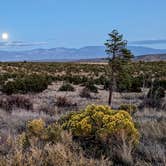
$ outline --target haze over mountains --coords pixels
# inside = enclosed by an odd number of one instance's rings
[[[25,51],[0,51],[0,61],[25,61],[23,60],[30,61],[45,61],[43,60],[50,61],[61,61],[85,59],[103,58],[107,57],[106,53],[105,52],[105,47],[103,46],[89,46],[78,49],[72,48],[61,48],[41,49],[36,49]],[[129,46],[129,48],[135,56],[145,55],[152,54],[162,54],[166,53],[166,49],[155,49],[146,47],[136,46]]]

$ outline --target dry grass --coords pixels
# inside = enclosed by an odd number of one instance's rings
[[[37,146],[36,147],[35,142],[36,141],[32,142],[32,145],[29,150],[23,151],[22,150],[16,140],[17,139],[9,138],[3,145],[4,147],[2,148],[2,144],[0,147],[0,165],[6,165],[11,166],[15,165],[22,166],[22,165],[29,166],[44,166],[42,165],[49,166],[70,166],[68,165],[77,166],[111,166],[112,162],[109,160],[103,157],[99,159],[86,158],[81,148],[76,144],[72,141],[71,135],[63,131],[62,136],[62,140],[53,145],[49,144],[47,144],[43,147]],[[7,151],[5,151],[5,155],[2,154],[2,150],[5,147],[5,149],[11,149]]]
[[[23,153],[18,146],[15,146],[15,136],[25,130],[25,125],[28,120],[37,119],[41,118],[45,120],[47,124],[51,123],[70,111],[73,111],[69,107],[63,108],[58,108],[56,104],[57,98],[59,96],[64,96],[73,103],[77,103],[77,107],[74,111],[84,108],[89,104],[107,104],[108,95],[108,91],[102,90],[100,89],[98,94],[90,93],[92,97],[88,99],[80,97],[80,93],[84,87],[74,85],[75,91],[73,92],[63,92],[57,91],[62,84],[62,82],[57,82],[49,86],[48,89],[41,93],[29,96],[33,103],[33,110],[28,111],[23,109],[17,108],[13,109],[11,113],[6,112],[1,109],[0,112],[0,147],[1,145],[0,154],[0,165],[16,165],[20,166],[25,165],[30,165],[34,166],[43,165],[62,165],[66,166],[70,165],[79,166],[96,166],[106,166],[113,165],[112,161],[104,158],[98,159],[89,158],[85,157],[84,153],[76,143],[72,141],[71,137],[68,133],[64,133],[62,141],[54,145],[47,144],[43,149],[35,146],[31,148],[29,152]],[[126,148],[125,144],[119,152],[119,156],[127,163],[135,163],[132,165],[141,166],[166,166],[166,114],[165,110],[158,110],[147,108],[143,109],[138,111],[134,114],[133,118],[137,125],[138,125],[141,136],[140,143],[135,150],[131,152],[131,150]],[[145,94],[143,93],[114,93],[113,107],[117,108],[122,104],[134,104],[139,105],[142,101]],[[5,145],[6,140],[10,141],[11,140],[6,138],[10,135],[12,137],[13,141],[12,145]],[[3,155],[4,149],[8,154],[8,156]]]

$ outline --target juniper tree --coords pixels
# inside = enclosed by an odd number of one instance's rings
[[[130,50],[127,49],[127,41],[123,39],[123,35],[118,32],[117,30],[113,30],[112,32],[107,35],[109,35],[109,39],[107,40],[105,44],[106,48],[106,52],[108,55],[108,62],[110,70],[110,80],[109,91],[109,95],[108,104],[111,105],[112,103],[112,95],[114,91],[115,91],[117,86],[116,87],[117,80],[121,78],[126,76],[128,73],[128,66],[130,61],[133,56]]]

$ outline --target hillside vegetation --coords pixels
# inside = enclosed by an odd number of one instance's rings
[[[129,73],[131,77],[130,82],[127,77],[122,77],[118,79],[117,88],[113,95],[112,107],[108,107],[108,91],[110,82],[109,69],[108,64],[66,63],[41,63],[25,62],[9,63],[0,63],[0,165],[36,166],[63,166],[73,165],[80,166],[94,166],[131,165],[142,166],[146,165],[159,166],[166,166],[166,99],[165,95],[166,87],[166,62],[132,62],[130,68]]]

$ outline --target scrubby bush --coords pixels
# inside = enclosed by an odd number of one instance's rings
[[[90,90],[87,88],[83,88],[80,93],[80,97],[85,98],[91,98]]]
[[[54,124],[48,126],[45,130],[45,136],[46,134],[45,139],[47,142],[55,143],[61,140],[62,138],[61,134],[62,130],[60,126],[56,123],[52,123]]]
[[[96,155],[100,155],[108,151],[113,151],[115,145],[123,147],[125,144],[126,148],[129,147],[132,149],[131,145],[137,144],[139,140],[139,134],[129,113],[125,111],[116,111],[111,109],[107,106],[98,105],[100,106],[93,105],[89,105],[84,111],[68,114],[70,115],[64,116],[61,120],[62,125],[63,123],[63,128],[68,130],[72,132],[74,140],[75,139],[81,142],[81,143],[84,148],[84,149],[88,150],[88,153],[94,152],[99,153],[101,153]]]
[[[104,90],[108,90],[110,86],[110,80],[105,80],[104,85]]]
[[[32,136],[38,136],[39,137],[43,135],[45,127],[45,122],[41,119],[35,119],[33,120],[28,122],[27,127],[28,134]]]
[[[59,107],[66,107],[77,106],[77,104],[75,103],[73,103],[64,96],[61,96],[57,97],[56,105]]]
[[[85,83],[85,88],[89,90],[91,92],[98,93],[98,88],[95,86],[93,81],[92,80]]]
[[[117,89],[115,89],[119,92],[141,92],[142,83],[142,79],[141,81],[140,77],[132,77],[127,79],[123,79],[125,78],[117,80]],[[109,79],[105,79],[103,85],[104,85],[104,89],[107,90],[109,89],[110,83]]]
[[[140,77],[132,77],[131,84],[131,85],[128,91],[131,92],[141,92],[141,88],[143,85],[143,79]]]
[[[126,111],[131,115],[135,114],[137,110],[137,107],[135,105],[131,104],[122,104],[121,106],[120,104],[119,110],[125,110]]]
[[[4,155],[4,151],[0,151],[0,165],[3,166],[55,166],[102,166],[100,165],[105,166],[112,165],[112,162],[104,157],[100,159],[95,159],[87,157],[85,157],[83,152],[81,148],[71,140],[71,137],[66,131],[63,135],[62,139],[57,142],[56,143],[56,144],[48,142],[48,143],[43,146],[39,146],[38,144],[31,140],[33,142],[33,146],[28,145],[28,147],[24,149],[23,148],[22,146],[18,146],[18,142],[21,145],[20,141],[13,139],[11,141],[12,146],[7,150]],[[20,137],[25,138],[25,134],[20,136]],[[7,144],[6,141],[5,144]],[[25,140],[27,139],[22,139]]]
[[[87,76],[75,75],[70,75],[72,74],[69,75],[67,74],[63,76],[62,75],[61,80],[66,81],[75,85],[86,83],[88,81],[88,77]],[[60,78],[59,76],[58,80]]]
[[[159,101],[149,98],[145,98],[141,103],[140,102],[139,109],[148,108],[160,108],[161,104]]]
[[[35,143],[41,146],[43,146],[48,143],[52,143],[52,144],[56,143],[61,140],[62,137],[61,136],[62,129],[61,128],[57,123],[54,123],[50,125],[46,126],[45,121],[44,121],[41,119],[35,119],[33,120],[28,122],[26,126],[26,131],[21,134],[18,139],[18,142],[19,144],[22,148],[24,150],[31,146],[31,142],[36,141]]]
[[[150,88],[149,92],[148,92],[147,96],[144,100],[140,105],[139,107],[141,108],[145,107],[160,108],[162,107],[162,98],[166,97],[165,96],[165,92],[164,88],[160,87],[153,86],[153,88]]]
[[[166,80],[155,80],[153,84],[154,84],[154,87],[160,87],[164,89],[165,91],[166,89]]]
[[[16,85],[17,87],[16,82],[12,81],[10,81],[8,82],[2,86],[2,92],[6,93],[6,94],[10,95],[14,93],[16,93],[17,89],[16,91]]]
[[[164,88],[160,87],[157,87],[155,86],[149,90],[147,97],[152,99],[156,99],[157,100],[165,97],[165,92]]]
[[[38,75],[28,75],[30,76],[26,76],[22,78],[17,78],[12,81],[9,81],[4,84],[2,88],[2,92],[6,93],[6,94],[10,95],[14,93],[20,93],[37,92],[41,92],[46,89],[47,89],[47,87],[50,83],[50,82],[46,77]]]
[[[71,84],[67,83],[63,84],[59,89],[59,91],[75,91],[75,89]]]
[[[150,88],[148,93],[146,97],[143,101],[139,106],[140,110],[141,109],[144,107],[149,107],[161,109],[163,107],[162,104],[162,98],[166,97],[165,96],[165,92],[164,88],[155,86],[151,87],[153,88]]]
[[[13,95],[9,96],[1,96],[0,99],[0,108],[1,108],[7,111],[12,111],[12,109],[17,108],[19,108],[29,110],[33,110],[33,104],[29,97],[27,97],[20,95]]]
[[[55,108],[54,107],[55,105],[44,104],[40,106],[39,105],[38,111],[41,113],[42,112],[52,116],[55,114]]]

